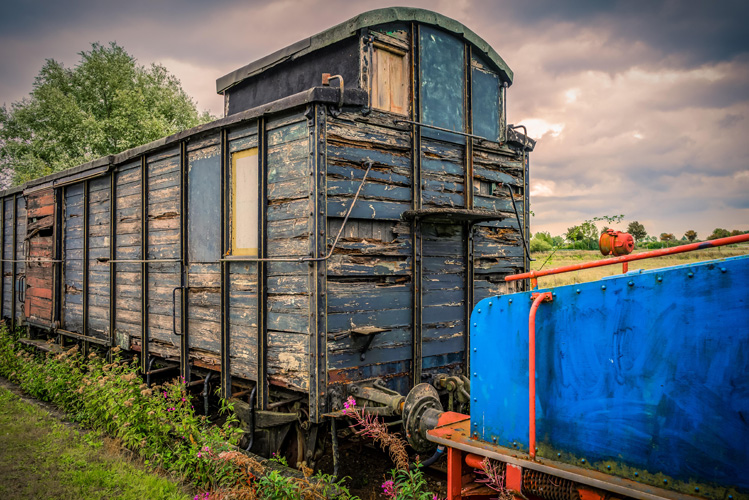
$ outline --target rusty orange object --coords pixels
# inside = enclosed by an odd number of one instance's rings
[[[634,239],[630,234],[612,229],[608,229],[602,233],[599,239],[599,249],[603,255],[608,255],[621,256],[630,254],[634,248]]]

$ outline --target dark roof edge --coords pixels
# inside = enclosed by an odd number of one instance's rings
[[[513,80],[513,73],[506,63],[492,47],[474,32],[459,22],[435,12],[423,9],[406,7],[393,7],[368,11],[326,30],[266,56],[217,79],[216,83],[217,93],[221,93],[230,87],[244,80],[286,60],[297,58],[355,35],[359,29],[376,25],[400,21],[413,21],[436,26],[457,34],[486,54],[504,80],[511,84]]]
[[[120,164],[144,154],[157,150],[192,136],[255,119],[265,115],[271,114],[294,108],[314,102],[318,102],[326,104],[339,104],[340,92],[337,87],[315,87],[304,91],[218,120],[194,127],[140,146],[130,149],[115,155],[110,155],[58,172],[36,179],[0,192],[0,198],[47,184],[54,188],[55,181],[72,177],[101,167]],[[358,89],[350,89],[344,91],[344,104],[352,106],[363,106],[367,104],[368,98],[366,92]]]

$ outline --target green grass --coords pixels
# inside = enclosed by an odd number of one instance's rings
[[[646,269],[644,270],[687,264],[707,260],[717,259],[749,254],[749,245],[739,245],[727,247],[721,247],[635,261],[629,263],[629,270]],[[531,262],[531,270],[539,270],[543,265],[543,270],[605,259],[599,251],[571,250],[559,250],[549,258],[552,252],[540,252],[531,254],[535,261]],[[553,287],[592,281],[623,272],[621,264],[613,265],[543,277],[538,278],[540,288]],[[638,250],[633,253],[639,253],[647,250]]]
[[[165,478],[145,471],[119,453],[109,440],[104,440],[94,433],[81,434],[71,426],[63,424],[40,407],[22,400],[4,387],[0,387],[0,498],[27,499],[189,499],[180,486]]]

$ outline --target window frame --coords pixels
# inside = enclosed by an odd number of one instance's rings
[[[260,191],[260,171],[258,147],[254,147],[231,153],[231,255],[238,256],[258,256],[260,239],[259,235]],[[253,185],[256,193],[256,207],[254,211],[255,244],[259,246],[253,247],[237,247],[237,240],[238,232],[237,221],[238,214],[237,211],[237,166],[238,160],[255,157],[255,163],[256,179]]]

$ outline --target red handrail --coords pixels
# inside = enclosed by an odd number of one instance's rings
[[[633,261],[663,256],[722,246],[736,243],[749,242],[749,234],[734,236],[662,249],[645,252],[596,261],[577,264],[550,269],[517,274],[505,277],[507,282],[530,278],[535,284],[535,280],[539,277],[592,268],[600,267]]]
[[[551,292],[545,292],[543,293],[534,293],[532,296],[533,301],[529,315],[529,451],[531,459],[534,459],[536,454],[536,408],[535,401],[536,397],[535,390],[535,364],[536,359],[535,336],[535,318],[537,310],[541,302],[554,300]]]

